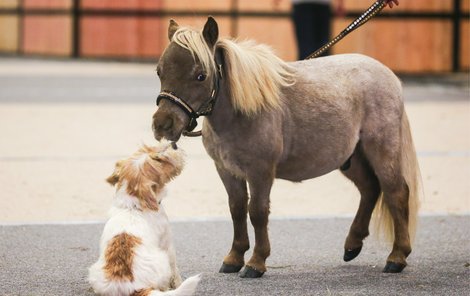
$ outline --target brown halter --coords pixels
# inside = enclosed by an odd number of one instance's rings
[[[220,81],[222,78],[222,54],[217,50],[214,56],[217,69],[217,73],[213,74],[213,87],[210,96],[207,101],[202,104],[200,108],[196,111],[183,99],[174,93],[170,91],[162,90],[158,96],[156,102],[157,107],[162,99],[166,99],[177,106],[186,113],[190,120],[189,121],[187,126],[183,132],[183,135],[193,137],[201,136],[202,134],[201,130],[194,132],[193,131],[197,124],[197,119],[201,116],[207,116],[211,114],[216,101],[219,90],[220,85]]]

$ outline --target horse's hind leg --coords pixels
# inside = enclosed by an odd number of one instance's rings
[[[246,181],[235,177],[231,174],[220,168],[216,168],[222,180],[229,197],[229,205],[232,218],[234,235],[233,236],[233,240],[232,247],[228,255],[224,258],[223,263],[219,271],[222,273],[237,273],[244,265],[244,254],[249,248],[249,241],[247,229],[247,209],[248,197]]]
[[[350,229],[344,245],[344,261],[350,261],[359,255],[363,245],[363,241],[369,234],[369,225],[372,213],[380,193],[380,186],[378,180],[363,154],[362,150],[359,143],[351,159],[351,166],[347,169],[341,172],[354,183],[360,192],[361,196],[359,207]]]
[[[387,130],[382,130],[380,137],[374,139],[370,138],[363,141],[364,152],[376,175],[379,180],[381,189],[383,193],[383,201],[391,216],[391,221],[380,221],[387,223],[393,223],[393,234],[394,238],[392,251],[387,258],[387,263],[383,271],[393,273],[400,272],[407,266],[406,258],[411,252],[411,245],[409,231],[408,227],[409,223],[409,190],[402,171],[400,150],[401,142],[399,129],[389,129]]]

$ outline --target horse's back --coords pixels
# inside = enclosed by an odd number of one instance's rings
[[[337,93],[340,97],[347,96],[351,98],[355,97],[363,97],[369,95],[372,91],[389,94],[392,94],[394,98],[401,99],[401,83],[394,73],[387,67],[378,61],[370,57],[359,54],[342,54],[331,56],[294,62],[290,63],[297,73],[297,85],[303,85],[308,84],[313,87],[308,90],[313,92],[316,96],[322,96],[322,94],[330,96]],[[312,89],[319,85],[324,89]]]
[[[401,115],[403,108],[403,100],[401,83],[394,73],[387,67],[375,59],[359,54],[342,54],[326,57],[290,63],[296,73],[296,82],[294,86],[285,90],[285,97],[288,107],[294,115],[308,111],[331,112],[333,117],[337,116],[349,118],[362,119],[366,116],[381,116],[391,112]]]
[[[336,112],[341,112],[343,116],[351,115],[364,123],[374,118],[392,119],[390,117],[401,117],[403,110],[403,98],[401,82],[389,68],[373,58],[359,54],[342,54],[321,58],[292,63],[297,72],[298,85],[297,89],[300,90],[300,96],[294,96],[300,105],[305,104],[315,107],[322,104],[334,108]]]
[[[344,54],[290,63],[296,74],[296,82],[292,87],[284,89],[284,99],[286,103],[285,121],[284,154],[278,170],[281,178],[300,180],[315,177],[329,172],[337,168],[345,162],[353,152],[363,132],[374,129],[379,130],[389,121],[399,122],[403,108],[401,83],[391,70],[379,62],[369,57],[357,54]],[[310,168],[299,170],[298,164],[302,167],[309,163]],[[307,155],[306,151],[316,151]]]

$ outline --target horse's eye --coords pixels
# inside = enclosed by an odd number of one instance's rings
[[[204,81],[206,79],[206,75],[202,74],[200,74],[197,76],[197,80],[200,81]]]

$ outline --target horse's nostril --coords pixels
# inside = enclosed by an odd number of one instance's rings
[[[169,130],[173,125],[173,120],[170,118],[166,120],[162,123],[161,128],[165,130]]]
[[[170,130],[173,126],[173,119],[169,118],[160,118],[160,121],[159,119],[155,120],[153,125],[155,130],[166,131]]]

